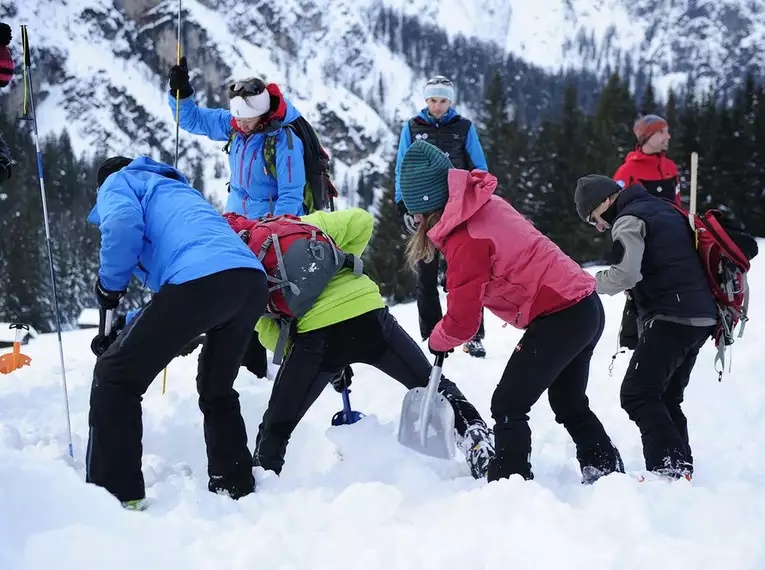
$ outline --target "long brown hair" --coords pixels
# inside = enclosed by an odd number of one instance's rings
[[[417,230],[410,238],[406,248],[406,254],[408,263],[414,271],[419,261],[431,262],[434,259],[436,247],[426,234],[440,221],[444,209],[442,209],[425,214],[424,213],[422,222],[418,225]]]

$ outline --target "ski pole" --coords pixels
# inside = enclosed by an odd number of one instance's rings
[[[179,146],[180,124],[180,89],[176,89],[176,127],[175,150],[175,163],[174,165],[176,169],[178,168],[179,156]],[[177,65],[180,65],[181,61],[181,0],[178,1],[177,26]]]
[[[63,394],[64,398],[69,455],[73,458],[73,449],[70,414],[67,387],[63,346],[61,331],[61,320],[58,299],[51,239],[41,154],[34,98],[34,93],[31,78],[31,59],[27,29],[27,25],[21,25],[22,35],[24,78],[24,102],[23,113],[24,119],[33,121],[33,138],[35,144],[42,204],[47,249],[54,302],[57,335],[58,339]],[[27,96],[28,94],[29,109],[27,109]]]
[[[179,156],[180,117],[180,89],[176,89],[176,126],[175,149],[175,161],[174,165],[176,169],[178,168]],[[181,22],[182,2],[179,0],[178,4],[177,23],[177,65],[180,65],[181,59]],[[167,379],[167,368],[166,366],[163,373],[162,392],[163,397],[166,393]]]
[[[698,152],[691,152],[691,159],[690,203],[689,222],[694,233],[696,250],[698,247],[698,231],[695,225],[695,219],[697,204],[697,186],[698,164]]]

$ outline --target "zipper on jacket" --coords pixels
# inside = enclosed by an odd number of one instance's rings
[[[246,147],[252,135],[251,135],[245,139],[242,150],[242,154],[240,158],[240,179],[239,184],[241,189],[243,183],[243,179],[244,159],[245,155]]]
[[[256,153],[253,153],[253,154],[248,165],[248,180],[247,185],[249,188],[250,182],[251,184],[252,168],[252,164],[256,157]],[[245,189],[245,196],[248,194]]]

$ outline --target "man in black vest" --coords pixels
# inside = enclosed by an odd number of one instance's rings
[[[693,460],[688,436],[687,421],[681,409],[684,392],[700,348],[713,333],[717,322],[717,308],[701,264],[687,219],[668,202],[650,194],[638,183],[623,189],[613,180],[605,176],[590,175],[579,179],[574,196],[578,216],[602,232],[611,229],[615,263],[609,269],[596,273],[597,293],[611,295],[631,290],[636,304],[639,326],[643,329],[621,387],[621,406],[640,429],[647,470],[666,477],[691,479]]]
[[[412,218],[407,213],[400,190],[400,167],[404,155],[414,140],[423,140],[436,146],[448,156],[454,168],[466,170],[489,170],[474,126],[471,121],[459,115],[451,105],[455,98],[454,87],[451,81],[443,76],[435,76],[426,83],[424,94],[427,106],[405,124],[401,133],[395,170],[395,196],[397,212],[403,223],[411,233],[414,228]],[[443,318],[438,292],[438,277],[440,258],[437,252],[432,262],[419,264],[417,270],[417,287],[416,294],[422,340],[427,339],[435,326]],[[479,330],[473,339],[464,345],[464,351],[476,357],[484,357],[486,353],[482,343],[484,332],[483,318]]]

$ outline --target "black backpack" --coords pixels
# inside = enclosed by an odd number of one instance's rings
[[[293,136],[297,136],[303,144],[303,155],[306,180],[303,203],[308,214],[318,210],[323,210],[328,207],[334,211],[334,200],[338,195],[337,191],[331,181],[329,174],[329,157],[319,141],[317,133],[306,119],[301,116],[286,125],[274,120],[269,126],[269,130],[281,127],[286,133],[288,149],[293,149]],[[265,141],[264,152],[265,163],[269,173],[273,178],[277,180],[275,136],[267,136]],[[228,153],[236,132],[232,130],[229,140],[223,150]]]

